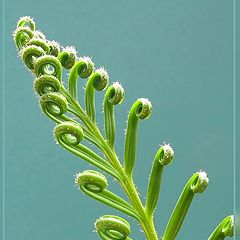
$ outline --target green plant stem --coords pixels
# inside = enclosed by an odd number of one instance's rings
[[[121,179],[120,183],[122,187],[126,193],[130,201],[139,214],[141,218],[140,223],[145,234],[148,240],[158,240],[158,238],[153,221],[150,221],[146,213],[142,203],[139,196],[132,178],[129,178],[124,171],[124,170],[120,164],[119,162],[119,167],[118,171],[121,175]],[[109,152],[113,158],[117,159],[117,158],[116,154],[112,152],[110,148],[109,147]]]
[[[92,125],[91,127],[94,132],[101,143],[102,146],[104,146],[104,153],[107,158],[108,158],[109,162],[113,164],[115,168],[121,177],[119,181],[122,187],[126,193],[132,205],[137,211],[139,214],[141,218],[140,223],[145,234],[148,240],[158,240],[158,238],[154,224],[153,220],[149,220],[146,213],[145,209],[141,201],[139,196],[132,178],[129,178],[124,171],[124,170],[117,156],[110,147],[99,131],[96,125],[89,121],[88,125]]]
[[[155,228],[154,224],[153,219],[149,219],[142,203],[139,196],[132,178],[127,175],[124,170],[115,152],[109,145],[102,135],[97,126],[85,113],[81,106],[77,102],[77,101],[70,96],[64,88],[60,89],[63,91],[67,98],[72,104],[75,108],[75,110],[78,114],[79,117],[83,122],[89,131],[90,132],[95,135],[96,139],[98,139],[101,147],[101,149],[111,165],[116,169],[120,176],[119,182],[122,187],[126,193],[132,205],[137,211],[140,217],[140,223],[145,234],[148,240],[158,240],[158,237]]]
[[[134,207],[138,211],[140,216],[141,216],[141,220],[140,223],[145,234],[148,240],[158,240],[158,238],[154,224],[155,223],[148,218],[144,208],[140,199],[137,191],[133,181],[134,180],[130,179],[125,175],[125,182],[121,184],[123,188],[127,194],[129,198],[129,199]]]

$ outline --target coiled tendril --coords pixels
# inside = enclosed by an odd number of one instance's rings
[[[28,42],[34,35],[34,33],[27,27],[18,27],[14,32],[13,34],[15,43],[18,49],[21,50]]]
[[[136,157],[136,152],[137,134],[138,120],[141,119],[146,119],[151,115],[152,107],[151,103],[148,99],[144,98],[139,98],[139,99],[135,101],[130,110],[128,118],[126,135],[125,140],[124,161],[124,169],[127,175],[132,175],[134,165]]]
[[[88,170],[84,171],[84,172],[77,174],[76,181],[76,182],[80,188],[84,191],[86,190],[95,193],[99,193],[103,191],[108,185],[106,177],[102,174],[96,171]]]
[[[60,46],[58,42],[57,44],[57,42],[53,40],[54,41],[49,41],[47,42],[49,47],[49,54],[54,56],[57,57],[60,51]]]
[[[86,112],[93,122],[95,122],[95,105],[94,96],[95,90],[99,91],[103,90],[108,86],[109,78],[107,73],[105,69],[103,68],[99,68],[93,73],[92,73],[87,82],[85,93],[85,98]]]
[[[73,146],[77,145],[82,141],[84,137],[83,130],[80,126],[72,122],[65,122],[58,124],[54,129],[54,134],[57,142],[63,146]]]
[[[59,92],[61,87],[61,83],[60,82],[56,77],[49,75],[42,75],[34,81],[34,88],[37,93],[41,96],[44,94],[51,92]]]
[[[85,171],[76,175],[75,183],[77,184],[84,193],[97,200],[121,211],[137,219],[139,219],[139,215],[138,214],[135,210],[129,203],[112,192],[106,189],[108,185],[106,177],[102,174],[96,171],[89,170],[85,170]]]
[[[35,63],[35,69],[34,69],[36,76],[47,75],[52,75],[56,77],[57,79],[61,80],[62,76],[62,68],[60,63],[58,59],[55,57],[51,55],[45,55],[38,58]]]
[[[104,240],[130,240],[130,238],[128,237],[131,232],[129,223],[124,219],[114,215],[105,215],[96,220],[95,225],[95,227],[100,237]]]
[[[69,69],[73,67],[71,66],[73,66],[75,62],[77,57],[77,53],[74,47],[66,47],[66,49],[65,47],[61,53],[59,53],[58,58],[61,64],[64,68]]]
[[[59,124],[54,128],[54,133],[56,141],[64,148],[79,157],[85,160],[91,164],[94,165],[118,179],[120,178],[116,171],[112,167],[108,162],[90,149],[79,143],[83,140],[84,136],[84,133],[82,127],[77,123],[71,121],[67,121]]]
[[[28,41],[26,45],[29,46],[33,45],[39,47],[43,49],[46,54],[48,54],[50,50],[49,46],[46,41],[47,40],[43,39],[34,37],[32,39]]]
[[[173,159],[174,153],[173,149],[171,148],[169,144],[164,144],[164,145],[160,147],[155,156],[148,184],[147,196],[146,201],[146,211],[149,217],[153,219],[153,214],[157,204],[159,196],[160,191],[161,179],[164,166],[165,166],[171,163]]]
[[[188,181],[183,190],[175,206],[175,207],[166,227],[163,237],[163,240],[175,239],[176,236],[180,228],[189,208],[193,198],[196,193],[201,193],[205,190],[207,186],[209,181],[207,177],[207,174],[203,171],[199,171],[194,174]]]
[[[31,17],[27,16],[23,16],[25,17],[21,17],[17,23],[17,28],[20,27],[26,27],[30,28],[31,31],[35,31],[35,23],[34,21]]]
[[[104,101],[104,123],[106,135],[106,139],[108,140],[109,145],[113,148],[115,140],[115,134],[116,128],[115,124],[114,105],[121,104],[124,98],[124,90],[121,85],[117,82],[116,82],[110,86],[107,90],[105,94]]]
[[[228,216],[221,221],[223,222],[220,223],[209,237],[208,240],[222,240],[226,238],[224,237],[232,237],[234,232],[234,216],[232,215],[230,216]]]
[[[124,95],[125,95],[123,87],[119,84],[121,83],[116,82],[114,83],[107,89],[104,100],[107,102],[111,103],[113,105],[121,104],[124,99]]]
[[[68,89],[71,96],[76,100],[77,100],[77,82],[78,76],[79,76],[84,79],[88,77],[92,74],[94,68],[94,64],[89,57],[83,57],[78,60],[71,69],[70,72],[70,74],[68,80]]]
[[[63,114],[67,112],[68,108],[68,103],[65,97],[59,93],[57,92],[51,92],[41,96],[40,100],[40,104],[43,112],[50,118],[58,123],[62,122],[62,120],[66,120],[63,115]]]
[[[36,38],[46,40],[46,38],[44,34],[40,31],[39,30],[35,30],[33,33],[34,33],[34,38]]]
[[[36,62],[39,57],[44,55],[45,54],[44,50],[40,47],[34,46],[31,45],[24,48],[23,49],[21,52],[22,53],[22,57],[23,61],[30,70],[33,70]]]

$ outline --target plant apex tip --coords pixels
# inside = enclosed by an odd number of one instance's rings
[[[195,193],[202,193],[206,188],[208,186],[209,180],[207,176],[207,173],[205,171],[201,170],[196,173],[197,175],[197,177],[195,181],[192,185],[192,191]]]
[[[167,165],[171,163],[173,159],[174,155],[174,151],[172,147],[168,144],[164,143],[161,147],[163,150],[163,155],[161,159],[160,158],[160,162],[164,165]]]

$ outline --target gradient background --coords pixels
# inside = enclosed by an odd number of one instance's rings
[[[209,187],[203,194],[196,196],[177,239],[184,240],[190,239],[199,240],[205,239],[221,219],[233,212],[233,151],[232,120],[233,38],[232,26],[233,8],[232,1],[219,1],[215,0],[189,1],[184,0],[172,1],[161,0],[138,1],[134,0],[126,1],[101,0],[79,1],[49,1],[11,0],[6,2],[6,80],[5,85],[6,107],[6,140],[5,235],[6,239],[30,240],[56,239],[60,240],[87,239],[98,239],[93,226],[95,219],[104,214],[122,214],[84,195],[74,187],[74,174],[85,169],[91,169],[89,165],[56,145],[52,133],[54,124],[42,114],[38,106],[38,101],[32,89],[32,77],[22,64],[11,37],[17,21],[21,16],[30,15],[35,19],[37,28],[43,31],[49,40],[57,40],[63,45],[74,45],[81,56],[92,56],[96,66],[103,66],[109,71],[111,82],[119,80],[126,90],[126,97],[124,103],[116,109],[118,137],[117,142],[117,151],[122,159],[125,122],[130,105],[139,97],[147,97],[153,102],[153,113],[150,119],[141,122],[139,126],[139,136],[135,178],[142,199],[144,199],[152,160],[159,146],[163,141],[170,142],[175,151],[175,159],[173,164],[165,169],[163,177],[160,202],[155,215],[156,225],[160,237],[177,199],[185,183],[194,172],[201,169],[207,171],[210,181]],[[102,129],[101,101],[104,93],[97,93],[97,117],[100,128]],[[145,239],[135,222],[130,220],[132,228],[132,238],[136,240]],[[122,191],[109,178],[110,188],[121,195]],[[82,81],[80,88],[85,85]]]

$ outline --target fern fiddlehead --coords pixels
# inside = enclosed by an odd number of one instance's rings
[[[149,117],[151,113],[152,107],[151,103],[148,99],[142,98],[140,98],[133,104],[130,110],[128,119],[126,135],[125,141],[124,160],[124,169],[127,175],[131,176],[133,172],[134,165],[136,157],[136,153],[137,135],[138,120],[141,119],[145,119]]]
[[[49,47],[49,54],[54,56],[57,57],[60,52],[60,46],[58,42],[57,44],[57,42],[53,40],[54,41],[47,41],[47,43]]]
[[[95,227],[100,237],[104,240],[131,240],[131,238],[127,236],[131,233],[129,232],[131,232],[129,223],[125,220],[124,219],[117,216],[111,215],[105,215],[96,220],[95,225]]]
[[[234,228],[234,216],[232,215],[224,218],[209,237],[208,240],[222,240],[226,238],[224,237],[231,237],[233,236]]]
[[[27,27],[17,27],[13,34],[14,40],[16,45],[19,50],[21,50],[34,35],[33,31]]]
[[[50,92],[59,92],[61,88],[61,84],[59,80],[55,77],[51,75],[41,75],[41,76],[35,79],[34,84],[34,88],[37,94],[41,96]]]
[[[26,46],[33,46],[31,45],[36,46],[42,48],[46,54],[50,53],[50,48],[45,39],[39,38],[40,37],[35,37],[33,38],[29,41],[27,42]]]
[[[58,123],[60,123],[63,121],[67,121],[71,119],[64,115],[67,112],[68,108],[68,103],[65,97],[62,95],[56,92],[52,92],[54,93],[48,93],[41,96],[40,101],[40,105],[43,112],[50,118],[54,121]]]
[[[109,144],[112,149],[114,148],[115,136],[116,126],[115,128],[115,123],[114,106],[118,104],[121,104],[124,98],[124,90],[121,85],[117,82],[113,84],[107,89],[107,90],[104,97],[104,124],[105,128],[106,138]]]
[[[25,17],[21,17],[18,21],[17,24],[17,28],[22,27],[28,27],[31,31],[35,31],[35,23],[34,21],[31,17],[27,16],[23,16]]]
[[[208,184],[208,180],[206,172],[200,171],[194,174],[188,181],[183,190],[178,200],[171,216],[168,223],[163,236],[163,240],[174,239],[175,239],[177,234],[186,215],[194,196],[197,193],[202,193],[206,188]]]
[[[139,220],[139,218],[138,214],[134,208],[126,201],[112,192],[106,189],[108,185],[106,177],[102,174],[96,171],[89,170],[85,170],[85,171],[76,175],[76,181],[75,181],[81,190],[85,193],[91,197],[123,212],[133,217],[138,220]]]
[[[108,75],[105,69],[101,68],[100,68],[91,74],[87,82],[85,93],[85,99],[86,111],[90,119],[95,123],[95,107],[94,96],[95,90],[100,91],[104,90],[107,87],[109,79]]]
[[[104,68],[95,69],[92,60],[87,57],[79,57],[74,47],[60,47],[59,43],[47,39],[43,33],[35,29],[35,21],[30,17],[21,17],[13,34],[16,46],[25,65],[36,77],[34,84],[35,92],[40,96],[40,105],[43,112],[56,123],[54,134],[56,141],[60,146],[108,174],[117,179],[127,196],[126,200],[107,189],[108,185],[106,176],[96,171],[88,170],[76,174],[75,182],[83,193],[132,217],[139,222],[148,240],[160,240],[154,225],[154,212],[159,197],[162,174],[164,167],[170,164],[173,160],[174,152],[168,143],[159,148],[154,159],[147,190],[145,207],[139,196],[133,178],[133,172],[136,159],[137,137],[137,132],[139,119],[146,119],[151,115],[152,109],[151,103],[148,99],[140,98],[135,101],[130,110],[128,118],[124,150],[124,164],[121,163],[114,149],[116,134],[116,127],[114,109],[115,105],[120,104],[124,98],[124,89],[117,81],[108,88],[109,78]],[[199,171],[190,178],[183,190],[168,223],[163,236],[163,240],[174,240],[182,224],[195,194],[203,192],[209,182],[205,172]],[[95,221],[95,227],[99,236],[104,240],[130,240],[130,225],[126,220],[114,215],[104,215]],[[107,89],[103,101],[105,138],[96,124],[95,107],[95,91],[101,91]],[[233,216],[225,218],[210,235],[209,240],[223,239],[227,236],[232,236],[233,230]],[[79,77],[83,79],[88,78],[85,90],[85,104],[80,104],[78,100],[78,86],[77,82]],[[92,143],[103,153],[97,153],[83,144],[86,140]],[[62,78],[63,68],[70,71],[67,83]]]
[[[69,77],[68,80],[68,89],[71,96],[76,100],[77,100],[77,81],[78,77],[80,77],[84,79],[90,76],[93,71],[94,65],[90,58],[86,57],[82,57],[74,64],[70,71]]]
[[[22,57],[23,61],[25,64],[29,69],[29,70],[33,70],[34,68],[35,63],[37,58],[44,55],[45,52],[44,51],[41,47],[39,47],[31,45],[32,46],[27,46],[26,49],[25,47],[23,52],[22,50]]]
[[[153,214],[156,207],[159,195],[160,189],[161,179],[164,166],[165,166],[171,163],[173,159],[174,153],[173,149],[168,144],[164,144],[164,145],[160,147],[155,156],[152,168],[148,185],[147,195],[146,202],[146,211],[150,219],[153,219]]]
[[[66,69],[71,69],[75,62],[77,58],[77,53],[74,47],[67,47],[62,50],[64,51],[60,51],[62,52],[57,55],[59,56],[57,56],[63,68],[64,67]]]
[[[61,64],[58,59],[54,56],[50,55],[45,55],[38,58],[37,59],[35,63],[34,70],[35,73],[37,77],[38,77],[42,75],[50,75],[54,76],[60,80],[62,79],[62,69]]]

